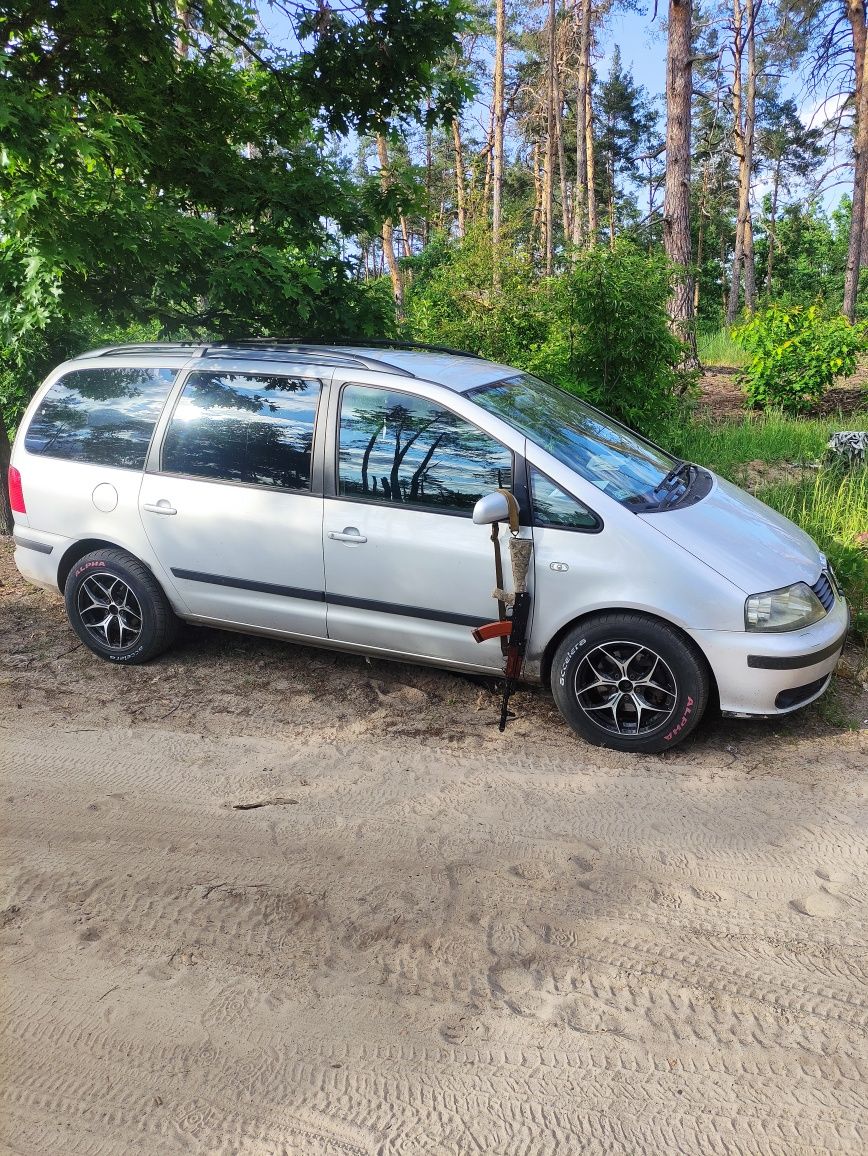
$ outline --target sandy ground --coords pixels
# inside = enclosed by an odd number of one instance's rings
[[[519,696],[520,718],[500,737],[491,691],[460,677],[214,632],[189,630],[176,651],[148,667],[115,670],[76,645],[57,600],[18,582],[5,544],[0,551],[0,746],[3,755],[4,867],[0,920],[4,1041],[0,1152],[38,1155],[216,1153],[249,1156],[391,1156],[421,1153],[541,1156],[604,1153],[864,1153],[868,1147],[868,959],[865,758],[868,699],[857,681],[840,680],[827,704],[775,725],[712,721],[688,746],[659,757],[632,757],[592,749],[571,737],[544,691]]]

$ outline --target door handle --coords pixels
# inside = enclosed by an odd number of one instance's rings
[[[336,532],[332,531],[328,533],[329,539],[336,541],[354,544],[362,544],[367,542],[367,537],[363,535],[354,527],[346,527],[343,532]]]
[[[177,514],[176,508],[172,507],[167,500],[163,499],[156,503],[143,503],[143,509],[149,512],[166,515],[173,515]]]

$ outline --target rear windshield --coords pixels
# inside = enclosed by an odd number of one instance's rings
[[[570,394],[527,374],[521,373],[507,379],[468,392],[474,402],[512,426],[585,479],[623,505],[642,508],[656,503],[660,487],[677,460],[636,433]]]
[[[106,368],[72,370],[54,383],[40,404],[25,435],[24,444],[27,452],[68,460],[129,469],[143,469],[152,433],[177,373],[175,369],[138,367]]]

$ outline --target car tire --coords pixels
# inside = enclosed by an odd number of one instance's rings
[[[663,622],[638,613],[606,613],[583,621],[566,635],[555,652],[551,673],[552,691],[559,710],[572,728],[589,743],[627,752],[658,753],[678,745],[697,727],[709,699],[710,681],[708,667],[701,653],[675,629]]]
[[[121,664],[140,664],[149,661],[167,649],[176,637],[178,622],[161,587],[147,567],[127,551],[106,548],[89,553],[75,563],[65,581],[64,594],[67,613],[72,626],[81,641],[103,660]]]

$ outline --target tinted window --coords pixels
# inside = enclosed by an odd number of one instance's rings
[[[71,371],[58,380],[47,393],[30,424],[25,436],[25,447],[30,453],[115,467],[138,469],[143,468],[151,436],[176,374],[176,370],[144,368],[97,368]]]
[[[597,529],[600,525],[598,519],[589,509],[535,468],[531,468],[530,474],[534,521],[536,526],[584,530]]]
[[[400,392],[354,386],[344,389],[341,406],[339,469],[339,493],[346,496],[453,512],[469,512],[480,496],[496,488],[512,486],[512,453],[476,427],[435,403]]]
[[[629,429],[573,396],[528,374],[518,374],[506,380],[474,389],[471,394],[472,400],[532,439],[541,447],[620,503],[637,508],[656,504],[660,498],[660,488],[677,460]]]
[[[162,454],[162,470],[172,473],[290,489],[308,489],[310,485],[313,433],[321,382],[311,378],[227,373],[201,371],[192,374],[185,385],[166,434]]]

